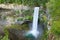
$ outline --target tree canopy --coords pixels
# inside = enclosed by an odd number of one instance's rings
[[[52,25],[52,31],[56,34],[60,35],[60,24],[59,26],[60,22],[60,0],[50,0],[50,3],[49,1],[47,6],[49,10],[49,12],[51,15],[53,20]]]
[[[32,6],[40,6],[40,4],[46,5],[44,4],[49,0],[0,0],[0,3],[15,3],[27,5]]]

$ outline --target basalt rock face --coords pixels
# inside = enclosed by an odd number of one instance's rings
[[[9,36],[10,40],[28,40],[25,36],[26,30],[22,30],[15,28],[8,28]],[[24,21],[21,25],[28,24],[31,22],[29,21]],[[20,26],[20,27],[21,27],[22,26]]]
[[[11,29],[8,29],[9,32],[9,36],[10,40],[26,40],[26,38],[24,36],[25,31],[16,29],[9,28]]]
[[[3,29],[0,25],[0,40],[5,36],[5,34]]]

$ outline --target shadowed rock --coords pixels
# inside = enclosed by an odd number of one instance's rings
[[[25,36],[26,31],[24,30],[19,30],[15,28],[16,29],[12,28],[10,28],[8,29],[9,35],[10,40],[27,40],[27,38]],[[25,21],[21,24],[19,25],[29,24],[30,22],[31,21],[27,20]]]
[[[2,27],[0,25],[0,40],[5,36],[3,35],[5,35]]]
[[[0,12],[2,12],[11,11],[13,9],[10,9],[0,8]]]
[[[9,36],[10,40],[26,40],[26,38],[24,36],[25,31],[24,30],[20,30],[14,29],[10,28],[12,29],[8,29],[9,33]]]
[[[31,22],[30,20],[25,20],[23,21],[18,21],[14,23],[16,24],[20,24],[20,25],[32,23]]]

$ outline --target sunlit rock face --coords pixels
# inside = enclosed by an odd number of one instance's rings
[[[10,17],[5,18],[7,19],[7,23],[8,25],[6,26],[12,26],[10,25],[16,23],[12,20],[14,19]]]
[[[10,9],[19,10],[23,10],[21,9],[26,10],[30,9],[29,8],[28,6],[20,5],[16,4],[18,5],[14,4],[0,4],[0,8]]]

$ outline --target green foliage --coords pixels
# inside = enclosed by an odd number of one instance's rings
[[[22,10],[22,14],[23,12],[22,17],[17,18],[17,21],[29,20],[31,20],[32,22],[33,16],[33,11],[29,10]],[[20,12],[18,11],[16,11],[16,13],[18,16]]]
[[[23,21],[23,17],[19,18],[18,17],[17,21]]]
[[[9,40],[8,36],[9,34],[7,29],[6,28],[4,29],[5,35],[1,40]]]
[[[51,15],[52,15],[52,17],[60,16],[60,0],[49,0],[51,1],[47,3],[49,4],[47,5]]]
[[[28,20],[32,21],[33,19],[33,17],[31,16],[26,16],[25,18]]]
[[[59,35],[60,35],[60,0],[50,0],[50,2],[48,2],[47,7],[49,11],[49,12],[51,15],[53,20],[52,25],[51,29],[52,28],[51,32],[52,31],[54,34]]]
[[[0,36],[0,40],[2,39],[2,36]]]
[[[0,3],[16,3],[21,4],[23,2],[20,0],[0,0]]]
[[[28,24],[24,24],[20,25],[19,24],[15,24],[13,25],[12,25],[8,28],[11,28],[21,30],[28,30],[29,28]]]
[[[42,38],[39,39],[43,40],[47,40],[48,36],[48,34],[46,33],[44,34],[43,34]]]
[[[8,35],[6,35],[0,40],[9,40],[8,37]]]
[[[44,4],[49,0],[0,0],[0,3],[14,3],[27,5],[32,6],[40,6],[40,4],[46,5]]]
[[[33,10],[27,10],[23,12],[24,18],[28,20],[31,20],[32,22],[33,16]]]
[[[60,22],[58,21],[53,21],[52,30],[53,33],[57,35],[60,35]]]
[[[23,0],[22,3],[26,5],[33,6],[40,6],[40,4],[44,4],[49,0],[28,0],[30,1],[26,0]]]
[[[16,14],[20,14],[19,10],[15,11],[16,12]]]
[[[31,9],[30,10],[26,10],[22,13],[26,16],[29,15],[31,16],[33,14],[33,10]]]

